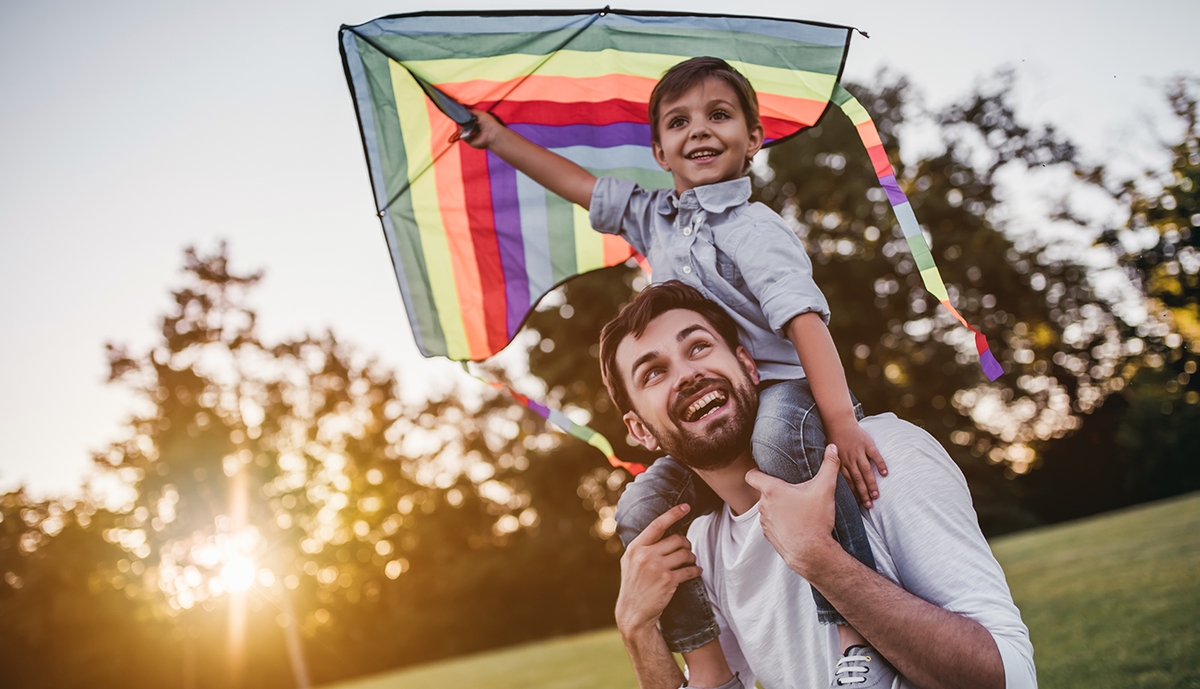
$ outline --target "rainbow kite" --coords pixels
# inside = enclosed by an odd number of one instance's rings
[[[655,82],[672,65],[698,55],[720,56],[749,78],[756,88],[768,147],[816,124],[833,102],[855,123],[915,258],[926,287],[963,324],[970,327],[952,305],[916,218],[898,185],[873,122],[859,103],[838,84],[853,31],[850,27],[783,19],[608,10],[576,10],[484,13],[428,12],[391,16],[340,29],[340,48],[359,122],[376,203],[414,336],[423,355],[478,361],[499,352],[518,332],[525,318],[545,293],[576,274],[628,261],[635,253],[622,239],[591,230],[586,211],[545,190],[488,151],[477,150],[455,139],[457,130],[473,121],[466,106],[487,110],[529,140],[558,153],[596,174],[631,179],[645,188],[670,188],[673,179],[653,161],[646,104]],[[1002,373],[982,334],[974,331],[983,369],[992,381]]]

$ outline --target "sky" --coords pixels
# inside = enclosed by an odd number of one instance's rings
[[[329,330],[398,371],[410,397],[453,383],[472,385],[454,363],[422,359],[414,345],[377,217],[353,109],[338,54],[337,28],[385,15],[434,9],[595,8],[598,3],[344,1],[166,3],[130,0],[95,2],[48,0],[0,5],[0,440],[0,493],[24,485],[37,497],[74,494],[89,473],[91,453],[120,438],[135,401],[126,390],[106,384],[105,342],[122,343],[139,353],[151,347],[188,245],[210,251],[225,239],[237,271],[265,270],[266,278],[252,298],[263,339],[271,341]],[[1149,0],[1140,3],[1015,1],[990,5],[945,1],[822,3],[771,0],[658,2],[616,7],[787,17],[855,26],[871,35],[853,39],[844,79],[868,83],[882,67],[906,75],[932,106],[948,104],[1005,65],[1017,74],[1016,101],[1026,122],[1051,122],[1075,140],[1092,161],[1152,159],[1171,131],[1162,93],[1166,79],[1181,73],[1200,74],[1200,61],[1191,40],[1170,26],[1200,26],[1200,4],[1186,0]]]

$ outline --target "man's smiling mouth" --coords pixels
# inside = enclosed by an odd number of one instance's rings
[[[706,394],[691,404],[684,412],[681,416],[685,422],[692,422],[697,421],[715,412],[722,407],[728,400],[728,396],[725,391],[715,390]]]

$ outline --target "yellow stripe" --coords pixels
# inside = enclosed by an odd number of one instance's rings
[[[577,205],[573,205],[574,238],[576,253],[577,272],[580,273],[604,267],[604,235],[591,228],[588,211]]]
[[[466,336],[453,275],[449,246],[441,215],[435,175],[427,173],[433,164],[431,131],[425,104],[425,96],[405,69],[394,61],[389,61],[390,70],[401,129],[411,185],[410,197],[419,231],[427,274],[446,344],[448,357],[452,359],[469,359]],[[406,97],[399,94],[415,94],[419,97]]]
[[[505,82],[528,75],[536,69],[539,76],[558,76],[582,78],[619,74],[644,77],[658,81],[666,70],[689,57],[624,51],[610,49],[601,51],[583,51],[559,50],[539,67],[546,56],[514,54],[483,58],[406,61],[406,65],[417,75],[434,84],[443,84],[477,80]],[[773,93],[793,97],[827,101],[836,82],[836,76],[805,71],[765,66],[729,60],[732,66],[748,78],[759,93]]]
[[[858,102],[856,98],[851,98],[851,100],[846,102],[841,108],[856,127],[862,123],[870,120],[869,115],[863,106]]]
[[[941,301],[949,300],[946,288],[936,266],[919,272],[927,290]]]

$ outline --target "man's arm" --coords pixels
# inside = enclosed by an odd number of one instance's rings
[[[671,509],[658,517],[630,543],[621,559],[621,584],[615,612],[616,622],[623,639],[641,689],[677,689],[684,684],[684,677],[668,648],[657,626],[658,620],[680,583],[699,576],[701,572],[686,538],[677,534],[665,536],[669,528],[691,508],[683,503]]]
[[[833,524],[833,493],[838,465],[836,448],[829,446],[824,463],[814,480],[794,486],[751,469],[746,480],[762,493],[759,508],[764,534],[791,568],[811,583],[899,672],[917,685],[931,689],[978,687],[982,689],[1005,689],[1005,673],[999,650],[990,632],[976,621],[941,608],[911,594],[849,556],[830,536]]]
[[[474,148],[490,150],[498,156],[545,188],[571,202],[589,209],[596,177],[579,165],[528,140],[499,123],[491,114],[482,111],[471,110],[478,120],[477,131],[464,137],[465,141]]]

